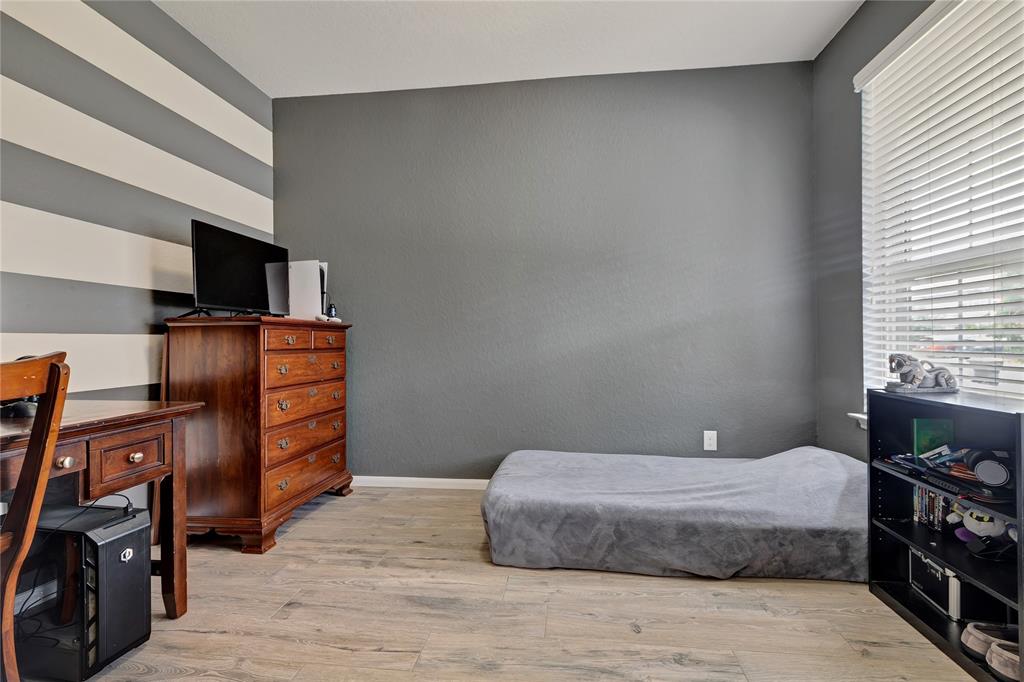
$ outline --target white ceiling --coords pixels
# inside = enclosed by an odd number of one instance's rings
[[[685,69],[808,60],[813,59],[861,4],[861,0],[735,0],[668,2],[517,2],[494,0],[471,2],[360,2],[289,0],[157,0],[160,7],[271,97],[283,97],[435,87],[581,75]]]

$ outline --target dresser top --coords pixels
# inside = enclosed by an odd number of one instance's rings
[[[166,318],[164,322],[170,326],[238,325],[242,326],[251,325],[282,327],[298,327],[328,330],[346,330],[352,327],[352,323],[337,323],[285,317],[251,315],[229,316],[213,316],[178,318]]]

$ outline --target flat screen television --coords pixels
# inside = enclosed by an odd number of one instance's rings
[[[200,309],[267,314],[288,314],[288,249],[196,220],[192,220],[192,246],[195,307]]]

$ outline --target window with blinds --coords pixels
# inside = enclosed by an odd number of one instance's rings
[[[863,262],[864,386],[879,387],[897,378],[887,373],[887,355],[899,351],[948,367],[958,378],[961,390],[1024,399],[1024,2],[985,2],[967,0],[955,5],[862,86],[863,182]]]

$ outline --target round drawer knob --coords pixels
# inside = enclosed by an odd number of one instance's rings
[[[313,430],[316,428],[317,424],[316,420],[311,420],[313,421],[308,422],[307,427],[309,430]]]
[[[283,450],[288,448],[290,444],[289,438],[286,437],[279,440],[277,444],[279,448]]]
[[[290,406],[290,402],[287,400],[278,400],[278,409],[283,412],[288,410]]]
[[[337,338],[333,335],[328,335],[326,338],[327,343],[330,345],[334,345],[335,343],[335,338]]]
[[[68,469],[74,466],[76,461],[74,457],[68,456],[62,456],[57,459],[55,463],[56,468],[61,469]]]
[[[294,345],[296,342],[296,336],[292,335],[286,335],[284,338],[285,343],[288,345]]]
[[[287,375],[289,370],[288,366],[283,364],[278,366],[277,371],[278,371],[280,375]]]
[[[132,463],[138,463],[144,460],[144,453],[140,452],[133,452],[128,457],[128,461]]]
[[[341,424],[340,420],[336,420],[332,422],[331,426],[332,430],[336,431],[340,429],[341,425]]]
[[[341,362],[338,360],[336,360],[331,363],[331,368],[336,370],[341,368]]]
[[[340,453],[336,453],[331,456],[331,461],[336,464],[340,462],[341,457]]]
[[[314,397],[318,394],[318,390],[314,387],[308,390],[308,393],[309,397]]]
[[[283,491],[288,488],[289,483],[288,479],[284,479],[277,484],[277,488],[282,491]]]
[[[331,397],[336,400],[340,399],[341,397],[341,392],[340,390],[336,390],[331,393]]]
[[[307,456],[307,461],[310,463],[315,463],[316,459],[316,454],[311,454]]]

